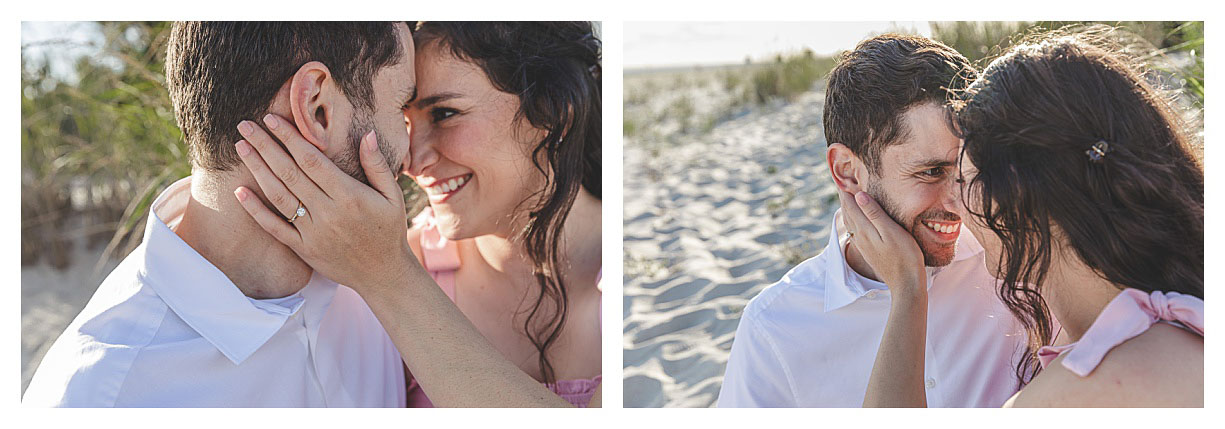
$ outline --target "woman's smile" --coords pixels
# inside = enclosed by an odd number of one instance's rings
[[[455,176],[444,179],[437,179],[427,182],[427,178],[418,179],[419,185],[424,189],[428,196],[431,203],[435,204],[444,202],[464,188],[473,179],[473,174],[469,173],[463,175]]]

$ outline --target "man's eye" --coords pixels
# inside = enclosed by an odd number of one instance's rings
[[[923,171],[923,174],[932,177],[941,177],[944,173],[944,169],[939,167],[934,167]]]

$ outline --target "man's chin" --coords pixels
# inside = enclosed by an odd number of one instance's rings
[[[943,267],[949,265],[955,257],[955,247],[951,247],[947,249],[940,249],[936,251],[928,251],[927,249],[923,249],[925,267]]]

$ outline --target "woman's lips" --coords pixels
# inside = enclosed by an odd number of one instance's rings
[[[428,196],[431,203],[440,203],[448,199],[461,190],[471,181],[473,174],[469,173],[464,175],[458,176],[443,180],[436,181],[434,185],[423,188]]]

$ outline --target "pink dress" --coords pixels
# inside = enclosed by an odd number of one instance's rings
[[[1089,375],[1100,363],[1108,351],[1122,343],[1145,332],[1155,323],[1164,322],[1179,326],[1203,336],[1203,324],[1204,302],[1199,298],[1174,292],[1155,291],[1151,293],[1129,288],[1117,295],[1102,311],[1091,326],[1077,342],[1061,346],[1049,346],[1041,348],[1037,354],[1043,368],[1060,355],[1065,356],[1061,363],[1065,368],[1082,377]]]
[[[426,207],[413,221],[413,225],[421,225],[421,246],[423,253],[422,258],[427,270],[451,300],[455,301],[455,274],[460,265],[458,249],[454,243],[441,236],[434,221],[432,208]],[[590,379],[559,380],[555,383],[544,383],[545,387],[577,407],[587,407],[601,381],[601,375]],[[434,407],[432,403],[414,379],[409,386],[407,402],[409,407],[420,408]]]

